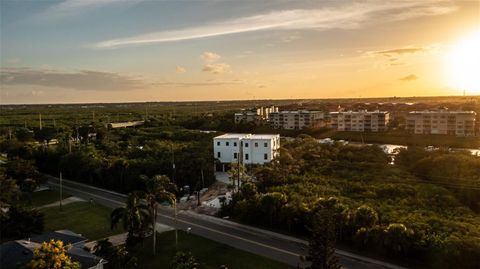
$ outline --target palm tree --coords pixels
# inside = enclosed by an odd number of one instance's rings
[[[170,180],[167,176],[163,175],[157,175],[149,179],[146,175],[141,177],[145,185],[145,190],[142,195],[146,202],[148,214],[150,219],[153,233],[153,255],[157,254],[156,253],[156,230],[157,208],[157,202],[167,202],[171,204],[175,202],[175,194],[174,194],[177,190],[177,186],[173,183]]]
[[[129,231],[128,232],[127,240],[126,245],[132,246],[136,244],[138,239],[142,239],[145,237],[147,225],[147,213],[146,215],[147,206],[141,202],[141,193],[137,192],[133,192],[128,195],[126,206],[114,209],[111,214],[111,229],[114,229],[121,220],[124,229]]]

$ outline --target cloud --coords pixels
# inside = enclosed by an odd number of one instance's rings
[[[7,59],[7,63],[11,64],[15,64],[20,63],[21,60],[18,58],[9,58],[11,59]]]
[[[205,62],[209,63],[217,61],[221,58],[221,56],[215,53],[211,52],[204,52],[201,56],[201,57]]]
[[[405,82],[417,80],[419,78],[416,75],[412,74],[405,76],[399,79],[401,81],[405,81]]]
[[[0,69],[0,83],[3,85],[29,85],[58,88],[65,88],[83,91],[121,91],[144,88],[145,84],[141,79],[116,73],[85,70],[74,72],[62,72],[51,70],[24,68],[9,68],[5,69]]]
[[[399,55],[408,54],[412,54],[420,52],[423,52],[427,50],[427,48],[421,47],[406,47],[402,48],[397,48],[384,50],[378,51],[368,52],[372,54],[382,55],[386,57],[394,57]],[[395,59],[397,58],[392,58]]]
[[[151,85],[156,86],[177,87],[187,88],[190,87],[203,87],[216,86],[229,85],[240,84],[244,84],[244,82],[240,80],[227,80],[225,81],[221,80],[219,81],[215,81],[195,82],[173,82],[169,81],[152,83]]]
[[[228,72],[230,71],[230,67],[228,64],[222,63],[211,63],[209,64],[205,64],[202,70],[203,72],[207,72],[215,74],[219,74],[223,73]]]
[[[66,0],[59,3],[53,5],[49,7],[42,12],[36,15],[34,19],[41,21],[53,21],[61,19],[69,18],[78,16],[99,8],[114,4],[135,4],[141,1],[139,0],[79,0]]]
[[[179,74],[184,73],[186,72],[186,68],[180,66],[176,66],[176,73]]]
[[[373,22],[380,23],[387,21],[402,20],[424,16],[443,15],[454,11],[458,8],[453,3],[442,1],[408,1],[386,2],[372,1],[362,3],[348,4],[335,8],[278,10],[267,13],[208,23],[208,24],[177,29],[172,29],[98,42],[93,46],[99,48],[112,48],[131,45],[137,45],[188,40],[213,37],[225,35],[274,29],[287,30],[315,29],[319,30],[334,29],[348,29],[357,28]]]

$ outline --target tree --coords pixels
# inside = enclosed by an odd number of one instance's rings
[[[362,227],[369,228],[373,227],[378,221],[378,215],[376,211],[370,207],[366,206],[367,205],[363,205],[358,208],[357,209],[354,216],[354,222],[357,229]]]
[[[42,232],[44,227],[44,214],[35,209],[31,209],[23,207],[17,206],[11,206],[6,214],[1,214],[0,233],[3,236],[1,237],[17,239],[28,237],[32,234],[38,234]]]
[[[44,128],[35,130],[34,135],[36,140],[37,140],[41,143],[46,142],[47,145],[57,134],[57,133],[55,129],[51,127],[46,127]]]
[[[409,246],[410,236],[412,233],[412,231],[406,228],[405,224],[391,223],[384,231],[384,243],[385,247],[389,250],[391,254],[398,255],[406,254]]]
[[[171,263],[171,268],[174,269],[194,269],[198,268],[199,264],[194,257],[190,252],[177,252],[174,257]]]
[[[309,244],[309,248],[307,260],[312,261],[311,268],[314,269],[340,269],[338,258],[335,254],[335,221],[334,212],[330,209],[321,209],[316,213],[312,222],[311,233]]]
[[[117,269],[115,268],[124,269],[137,268],[137,258],[130,254],[127,249],[123,246],[115,246],[110,242],[108,238],[107,239],[99,240],[93,249],[93,254],[101,257],[109,261],[104,266],[105,269]]]
[[[241,183],[249,182],[251,178],[246,174],[246,169],[244,165],[236,163],[231,163],[231,168],[228,172],[229,174],[229,178],[231,181],[235,192],[236,191],[238,190]]]
[[[3,174],[0,174],[0,207],[4,207],[11,204],[13,201],[18,200],[18,199],[20,195],[20,190],[14,179],[8,178]]]
[[[71,258],[66,255],[69,246],[65,246],[63,242],[59,240],[52,240],[49,242],[43,242],[39,248],[35,249],[34,253],[33,258],[26,266],[26,268],[37,269],[79,269],[81,265],[77,262],[72,262]]]
[[[268,218],[268,219],[270,226],[272,226],[274,221],[275,217],[277,217],[280,211],[285,204],[286,204],[287,200],[286,196],[284,194],[277,192],[268,192],[270,193],[263,194],[261,197],[260,204],[262,212],[264,212]]]
[[[153,247],[152,251],[154,256],[156,253],[156,230],[157,208],[157,202],[167,202],[171,204],[176,203],[175,193],[177,189],[176,185],[170,181],[168,177],[164,175],[157,175],[151,178],[143,176],[142,179],[145,185],[145,190],[142,195],[145,200],[146,200],[149,217],[151,221],[151,224],[153,235],[152,241]]]
[[[128,232],[126,244],[128,247],[132,247],[141,241],[146,236],[148,224],[147,215],[146,213],[147,207],[146,205],[141,203],[141,196],[137,191],[128,195],[126,206],[124,207],[117,208],[113,210],[110,217],[111,221],[111,229],[115,228],[119,222],[122,222],[123,228],[127,230]]]

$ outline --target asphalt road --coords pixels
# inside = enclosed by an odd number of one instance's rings
[[[159,213],[158,222],[164,224],[186,231],[189,227],[192,233],[230,246],[275,260],[295,266],[303,266],[307,264],[302,262],[300,256],[305,256],[307,252],[307,242],[294,237],[287,236],[221,219],[199,214],[189,211],[181,211],[177,213],[177,219],[175,222],[174,211],[172,208],[159,206]],[[64,191],[71,194],[87,200],[92,199],[97,203],[112,208],[123,206],[126,199],[125,195],[79,183],[63,180],[62,183]],[[398,266],[340,250],[336,251],[343,268],[373,269],[384,268],[392,268],[399,269],[404,267]],[[51,176],[49,183],[52,187],[59,188],[59,180]]]

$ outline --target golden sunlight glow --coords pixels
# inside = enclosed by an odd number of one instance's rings
[[[447,66],[450,82],[451,80],[451,86],[466,92],[468,94],[474,94],[472,95],[480,94],[480,31],[478,31],[462,40],[455,45],[449,53],[447,57]]]

